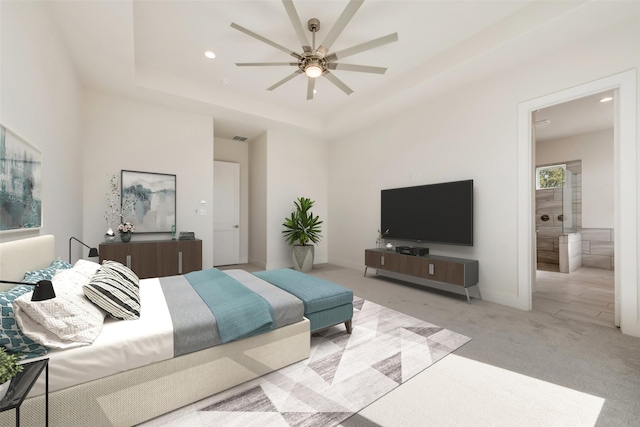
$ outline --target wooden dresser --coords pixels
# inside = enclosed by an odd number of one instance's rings
[[[202,242],[199,238],[194,240],[170,240],[148,241],[132,241],[128,243],[103,243],[99,244],[100,264],[104,260],[112,260],[120,262],[133,270],[139,278],[161,277],[182,274],[202,269]]]

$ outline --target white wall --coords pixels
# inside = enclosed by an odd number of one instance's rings
[[[323,141],[309,136],[309,133],[293,128],[268,130],[267,159],[267,208],[266,212],[267,230],[266,242],[267,246],[267,269],[292,267],[292,249],[282,235],[284,219],[295,209],[294,202],[298,197],[307,197],[316,202],[311,211],[322,220],[322,239],[315,249],[314,264],[326,263],[328,258],[328,198],[327,189],[328,169],[327,146]]]
[[[600,131],[552,140],[536,142],[536,164],[540,165],[573,160],[582,160],[582,228],[614,228],[614,129]]]
[[[240,263],[248,263],[249,241],[249,175],[250,166],[249,161],[249,143],[222,138],[215,138],[214,151],[214,160],[236,163],[240,164]]]
[[[94,90],[85,90],[84,97],[82,142],[84,149],[83,163],[84,169],[84,236],[87,244],[96,245],[102,241],[107,227],[104,217],[109,176],[116,173],[119,179],[121,169],[170,174],[176,174],[177,194],[176,209],[177,231],[194,231],[196,237],[203,240],[203,268],[210,268],[213,264],[213,229],[212,210],[208,208],[206,216],[195,213],[203,199],[209,204],[213,203],[213,163],[214,125],[211,117],[180,111]],[[136,240],[170,239],[170,234],[155,234],[133,234]]]
[[[39,231],[2,233],[0,241],[6,241],[32,237],[39,234],[53,234],[56,238],[56,254],[64,260],[68,259],[68,241],[71,235],[83,240],[82,189],[83,184],[82,165],[82,147],[79,135],[80,129],[81,87],[67,54],[47,14],[38,2],[8,2],[2,1],[0,27],[2,43],[0,53],[0,112],[0,122],[21,137],[41,150],[43,157],[43,217],[44,227]]]
[[[249,262],[266,269],[267,263],[267,151],[268,147],[267,132],[257,138],[251,141],[249,145],[249,162],[251,166],[251,170],[249,178],[249,204],[251,208],[249,216]]]
[[[331,224],[329,244],[330,262],[354,268],[363,268],[364,248],[373,247],[379,223],[380,189],[474,178],[475,188],[474,247],[429,245],[432,253],[479,260],[482,295],[487,300],[518,307],[517,229],[518,127],[518,104],[524,101],[639,66],[639,52],[638,22],[636,18],[545,55],[531,58],[499,73],[477,75],[478,80],[423,99],[422,105],[410,111],[399,111],[397,115],[361,131],[331,142],[329,152],[329,219]]]

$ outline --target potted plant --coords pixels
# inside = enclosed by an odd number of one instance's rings
[[[15,375],[23,370],[23,366],[18,365],[18,356],[16,355],[6,353],[4,347],[0,347],[0,401],[4,397],[9,387],[11,380]]]
[[[305,272],[311,271],[313,265],[314,251],[314,246],[308,242],[317,243],[320,241],[321,235],[320,236],[322,222],[310,210],[316,202],[304,197],[300,197],[294,202],[295,208],[290,217],[286,217],[283,226],[287,229],[282,232],[289,245],[293,245],[293,252],[292,256],[295,270]]]

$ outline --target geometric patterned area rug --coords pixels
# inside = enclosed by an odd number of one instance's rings
[[[340,423],[469,341],[467,337],[355,296],[352,335],[347,334],[343,323],[315,334],[311,337],[311,352],[309,358],[147,422],[143,426],[314,426],[334,426]]]

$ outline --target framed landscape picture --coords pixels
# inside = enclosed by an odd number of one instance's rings
[[[171,232],[173,227],[176,223],[176,175],[125,170],[121,170],[121,201],[123,210],[122,215],[122,222],[131,222],[135,228],[135,233],[158,233]],[[127,209],[127,205],[133,208]]]
[[[42,152],[4,126],[0,124],[0,232],[27,230],[42,228]]]

